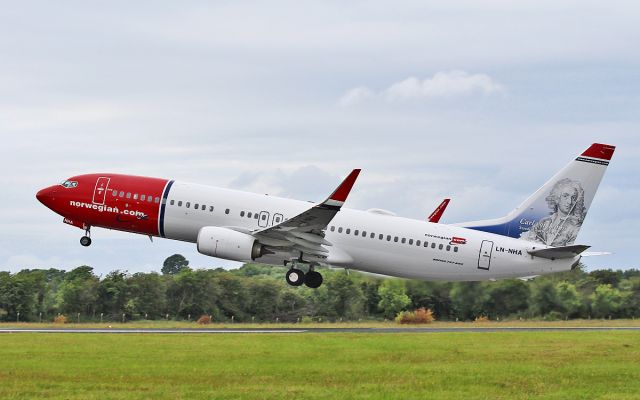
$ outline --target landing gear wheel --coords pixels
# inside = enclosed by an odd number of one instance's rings
[[[305,275],[303,271],[295,268],[291,268],[293,269],[288,270],[285,277],[288,284],[292,286],[298,286],[302,285],[305,281]]]
[[[313,270],[308,272],[305,276],[304,284],[308,287],[311,288],[316,288],[320,287],[323,281],[322,275],[321,274]]]
[[[91,238],[87,236],[82,236],[80,240],[80,244],[85,247],[86,247],[90,246],[91,242]]]

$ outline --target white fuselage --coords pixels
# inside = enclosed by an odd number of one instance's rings
[[[334,246],[327,246],[328,254],[325,264],[385,275],[430,280],[468,281],[532,276],[568,270],[579,261],[579,255],[573,258],[553,260],[531,256],[526,250],[548,247],[540,244],[470,229],[409,219],[375,212],[347,209],[343,207],[332,220],[327,229],[325,237]],[[176,181],[169,190],[163,222],[164,237],[171,239],[192,242],[196,242],[199,230],[206,226],[229,227],[251,231],[269,227],[299,214],[312,207],[313,203]],[[264,256],[254,261],[263,263],[280,265],[291,258],[291,253]]]

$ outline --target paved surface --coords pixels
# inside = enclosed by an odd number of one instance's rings
[[[302,328],[298,329],[284,328],[265,329],[261,328],[234,329],[230,328],[218,329],[201,328],[197,329],[182,329],[144,328],[116,328],[112,329],[74,328],[0,328],[0,334],[21,333],[59,333],[82,334],[217,334],[262,333],[266,334],[321,333],[428,333],[479,332],[556,332],[567,331],[574,332],[597,331],[640,331],[640,327],[476,327],[442,328],[402,328]]]

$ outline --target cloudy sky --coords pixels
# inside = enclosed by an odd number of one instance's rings
[[[102,274],[117,268],[132,272],[158,270],[167,256],[179,251],[198,267],[233,266],[227,262],[198,255],[194,245],[97,229],[92,230],[93,245],[85,249],[77,243],[82,231],[63,224],[60,217],[39,204],[33,195],[38,189],[77,174],[102,171],[157,176],[319,201],[355,166],[364,169],[347,205],[352,208],[385,208],[407,217],[422,219],[446,196],[453,199],[441,222],[449,223],[504,216],[593,141],[619,146],[577,240],[597,251],[612,251],[615,255],[586,259],[589,268],[640,268],[636,247],[640,222],[640,7],[634,1],[482,1],[432,2],[422,1],[147,2],[7,2],[0,12],[0,178],[1,187],[0,269],[15,271],[24,268],[70,268],[86,263]]]

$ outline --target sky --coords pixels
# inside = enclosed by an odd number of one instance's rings
[[[453,199],[441,222],[450,223],[498,217],[506,214],[594,141],[618,146],[576,242],[591,245],[593,251],[610,251],[613,255],[583,259],[588,268],[640,268],[636,246],[640,221],[640,23],[640,5],[632,1],[383,1],[272,1],[6,2],[0,12],[0,216],[0,270],[17,271],[24,268],[72,268],[86,263],[103,275],[116,268],[133,272],[159,271],[166,256],[181,252],[195,268],[233,267],[239,264],[198,255],[195,245],[93,228],[90,248],[79,246],[80,232],[35,200],[37,190],[81,173],[110,172],[162,177],[321,202],[354,167],[364,169],[345,206],[358,209],[383,208],[409,218],[423,219],[446,197]]]

